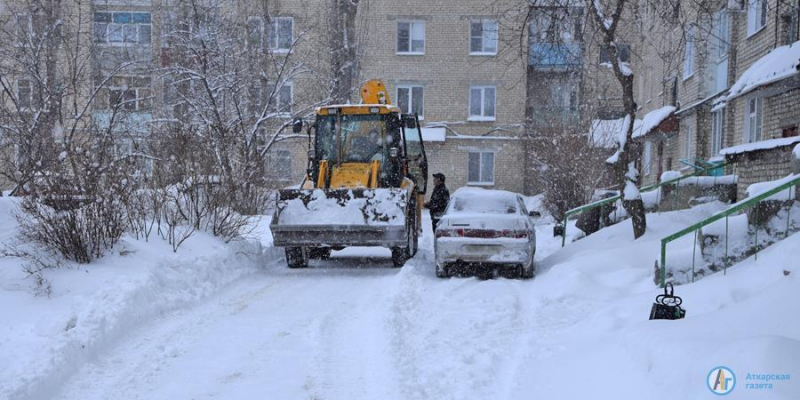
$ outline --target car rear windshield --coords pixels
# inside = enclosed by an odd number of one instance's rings
[[[462,197],[458,196],[453,201],[451,211],[455,213],[471,213],[494,214],[518,214],[518,206],[513,198],[489,196],[476,196]]]

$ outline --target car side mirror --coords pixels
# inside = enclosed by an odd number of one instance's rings
[[[292,122],[292,129],[293,133],[297,134],[302,132],[303,123],[304,123],[302,118],[295,118]]]
[[[530,217],[539,218],[541,217],[541,213],[537,211],[530,211],[528,214]]]

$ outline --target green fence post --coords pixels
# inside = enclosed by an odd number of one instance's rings
[[[758,203],[756,203],[754,213],[755,214],[754,218],[756,222],[754,225],[754,250],[755,252],[754,259],[757,260],[758,252],[758,230],[759,214]]]
[[[724,271],[724,275],[726,275],[728,264],[729,259],[728,256],[728,241],[729,233],[728,235],[729,229],[728,231],[729,226],[728,217],[726,214],[725,221],[726,226],[725,233],[726,231],[725,238],[725,256]]]
[[[695,233],[693,246],[693,250],[692,271],[692,282],[694,282],[695,274],[695,266],[696,252],[697,244],[698,230],[695,230]]]
[[[563,225],[562,236],[562,247],[566,246],[565,245],[566,236],[567,232],[567,227],[568,215],[569,214],[565,213]]]
[[[793,206],[793,202],[788,202],[787,215],[787,224],[785,234],[785,238],[789,237],[788,236],[790,226],[791,218],[791,214]],[[791,201],[791,187],[789,187],[788,189],[787,187],[788,194],[787,198]]]
[[[662,238],[661,251],[661,287],[663,288],[665,287],[666,273],[666,244],[667,244]]]

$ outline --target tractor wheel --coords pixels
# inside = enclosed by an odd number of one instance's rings
[[[438,265],[435,268],[436,277],[439,278],[449,278],[450,274],[448,268],[449,267],[447,264],[443,264],[440,269]]]
[[[309,256],[309,250],[304,247],[289,247],[285,249],[285,253],[287,264],[289,268],[305,268],[308,266]]]
[[[391,258],[393,263],[393,267],[397,268],[401,268],[405,263],[408,258],[408,248],[396,247],[391,247]]]
[[[309,249],[309,259],[318,259],[325,260],[329,259],[331,255],[331,251],[332,251],[330,247],[320,247],[316,248]]]

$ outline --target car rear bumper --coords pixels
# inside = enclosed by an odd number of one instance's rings
[[[531,265],[534,251],[529,239],[481,239],[459,238],[437,238],[435,242],[435,256],[437,264],[442,265],[449,263],[509,264],[521,264],[525,266]]]

